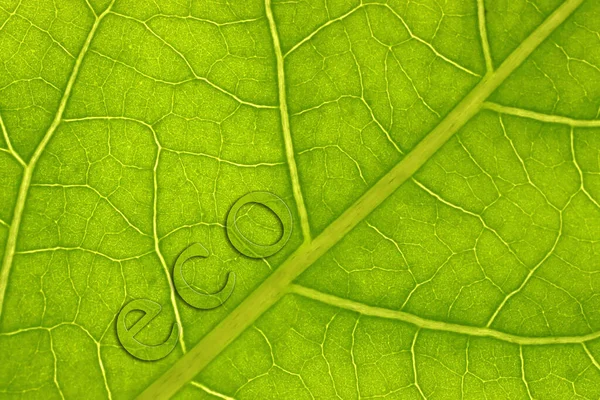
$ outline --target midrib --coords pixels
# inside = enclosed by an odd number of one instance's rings
[[[395,191],[428,160],[463,126],[482,108],[482,104],[490,95],[515,69],[519,67],[540,44],[580,6],[584,0],[567,0],[530,35],[504,62],[495,72],[486,76],[444,119],[436,128],[432,131],[403,159],[317,237],[299,248],[268,278],[211,331],[140,395],[140,399],[169,398],[201,371],[236,338],[259,317],[284,295],[292,282],[304,271],[344,237],[351,230]]]
[[[95,21],[77,58],[53,121],[35,151],[31,159],[24,169],[23,176],[17,197],[16,203],[3,258],[2,269],[0,275],[0,315],[2,315],[3,309],[3,304],[9,277],[13,262],[23,213],[33,173],[37,163],[46,147],[56,131],[61,122],[69,98],[83,61],[98,27],[103,19],[110,11],[115,0],[112,0],[111,4],[107,8]]]

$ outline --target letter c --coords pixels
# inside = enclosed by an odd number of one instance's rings
[[[176,261],[173,272],[173,279],[175,287],[178,293],[184,301],[193,307],[205,310],[213,309],[223,305],[233,292],[235,285],[235,272],[228,272],[227,279],[225,286],[219,291],[215,293],[202,293],[193,288],[185,279],[183,275],[183,264],[188,260],[195,257],[200,257],[205,258],[209,256],[209,251],[199,243],[194,243],[184,250],[179,256]]]

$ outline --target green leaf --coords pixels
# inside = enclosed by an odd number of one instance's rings
[[[228,399],[488,398],[595,399],[600,397],[600,92],[600,3],[594,0],[305,1],[249,0],[231,2],[124,0],[0,0],[0,304],[0,398],[177,398]],[[270,192],[285,203],[233,205],[255,192]],[[190,298],[219,300],[208,308]],[[176,349],[162,358],[177,336]]]

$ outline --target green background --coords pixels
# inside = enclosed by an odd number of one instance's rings
[[[599,399],[600,391],[600,2],[591,0],[0,0],[0,399],[61,398],[161,398],[176,392],[179,399]],[[245,258],[226,240],[226,214],[237,199],[252,191],[270,191],[285,200],[294,216],[294,231],[285,249],[266,259]],[[161,361],[145,362],[131,357],[116,339],[115,318],[122,306],[136,297],[160,302],[163,311],[136,337],[145,344],[160,344],[176,321],[182,328],[178,347]],[[173,290],[169,274],[179,253],[195,241],[208,248],[211,257],[186,263],[185,276],[197,288],[213,293],[223,285],[230,270],[238,277],[232,297],[220,308],[202,312],[187,305]],[[239,226],[255,243],[274,243],[281,233],[277,218],[262,207],[245,207],[240,214]]]

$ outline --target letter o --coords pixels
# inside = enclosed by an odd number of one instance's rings
[[[252,192],[243,196],[234,203],[227,216],[227,235],[232,245],[241,253],[252,258],[263,258],[268,257],[278,252],[283,248],[290,238],[293,226],[292,214],[287,205],[283,200],[274,194],[269,192]],[[246,238],[240,231],[236,223],[237,214],[242,207],[250,203],[254,203],[263,205],[273,212],[280,220],[283,228],[283,232],[280,238],[276,243],[269,245],[261,245],[253,242]]]

